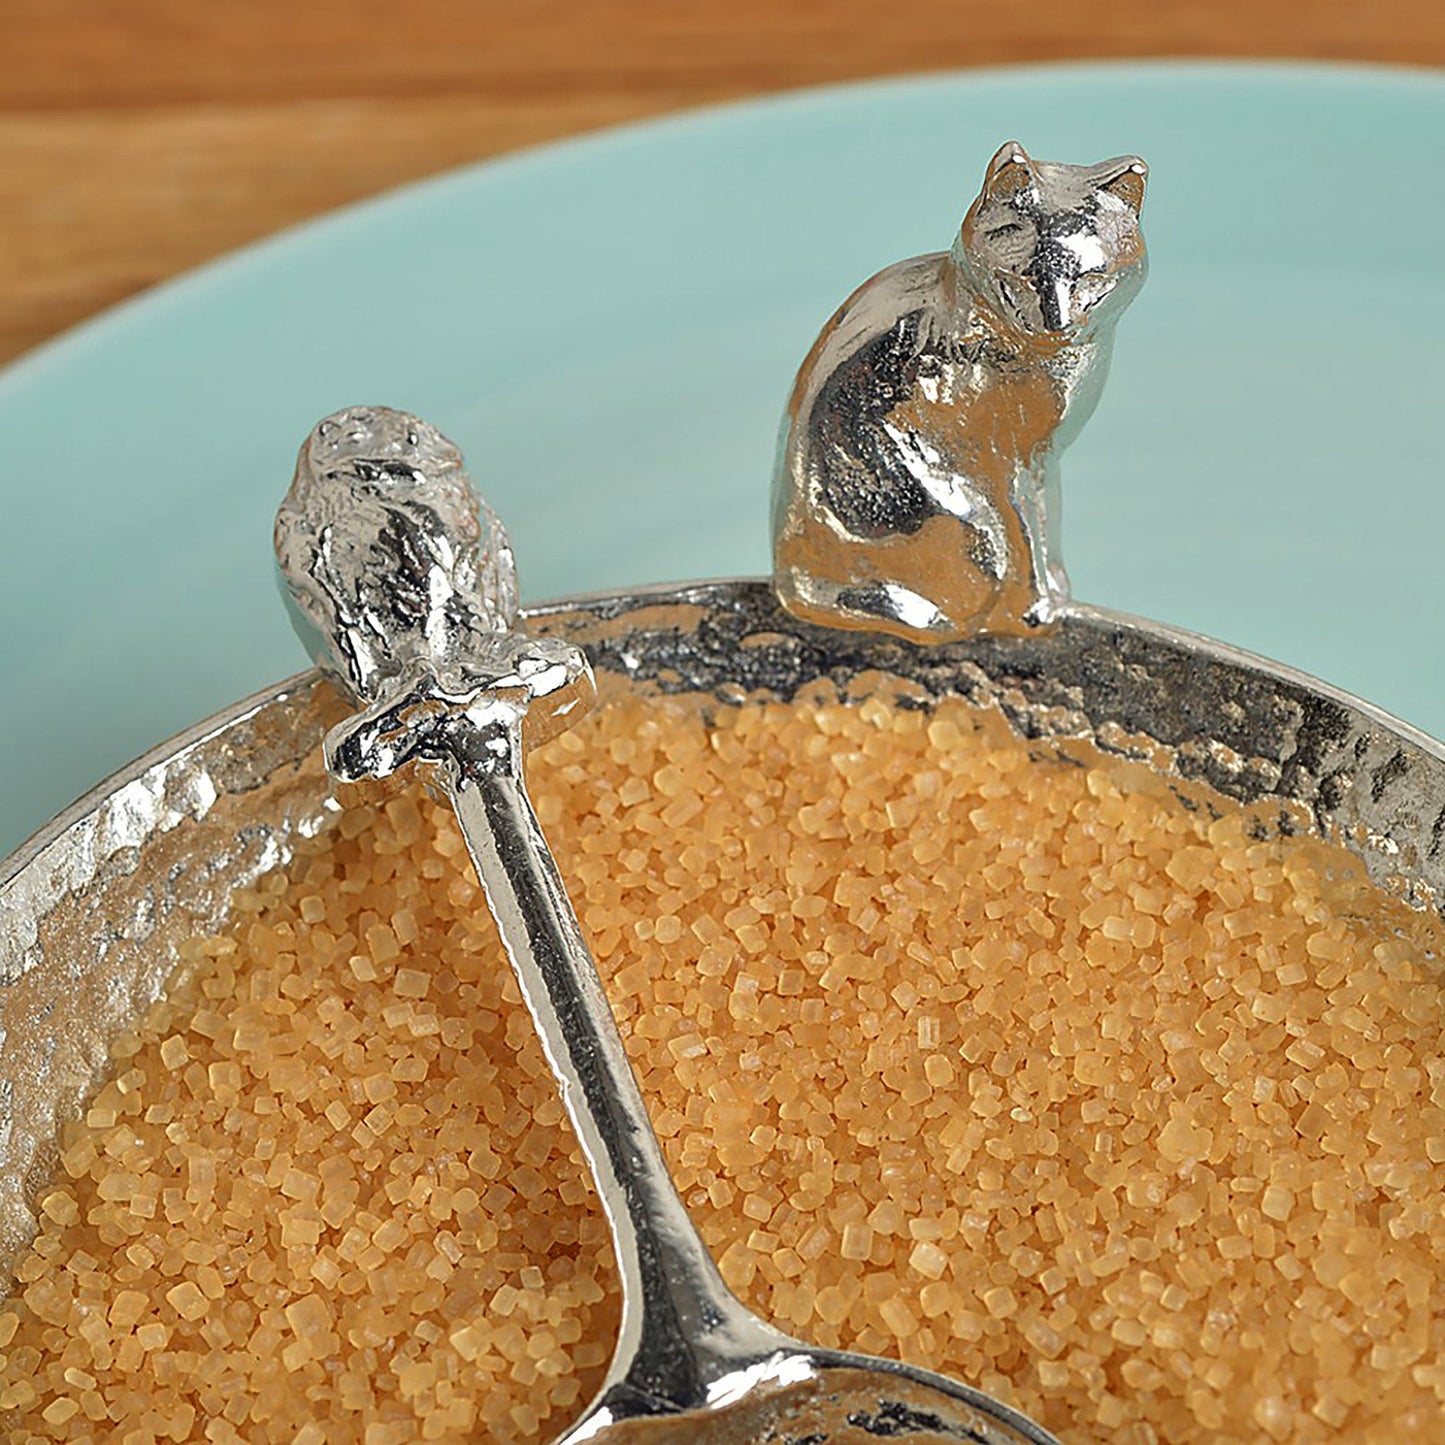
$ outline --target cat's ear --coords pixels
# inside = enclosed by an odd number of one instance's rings
[[[1035,185],[1037,177],[1032,160],[1017,141],[1009,141],[999,149],[989,164],[983,188],[984,194],[995,199],[1006,200]]]
[[[1141,212],[1144,199],[1148,170],[1146,163],[1137,156],[1124,156],[1103,164],[1099,169],[1104,174],[1098,183],[1099,190],[1110,194],[1122,201],[1137,215]]]

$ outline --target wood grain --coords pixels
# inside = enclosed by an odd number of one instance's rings
[[[218,254],[313,214],[438,170],[545,140],[680,108],[797,86],[892,73],[1073,58],[1250,55],[1437,65],[1445,63],[1445,8],[1435,0],[1195,0],[1031,0],[913,0],[902,12],[853,0],[423,0],[127,0],[0,0],[0,362],[109,304]]]

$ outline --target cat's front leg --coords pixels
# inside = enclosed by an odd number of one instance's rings
[[[1040,470],[1021,473],[1012,490],[1012,503],[1022,531],[1024,556],[1019,559],[1019,570],[1028,574],[1017,579],[1027,598],[1016,614],[1030,631],[1056,622],[1071,596],[1069,580],[1063,565],[1059,541],[1060,493],[1058,468],[1051,458]]]

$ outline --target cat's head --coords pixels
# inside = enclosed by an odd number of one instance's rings
[[[1001,148],[990,163],[981,193],[965,216],[953,254],[973,290],[1009,326],[1027,334],[1072,334],[1117,314],[1139,288],[1146,271],[1146,254],[1139,223],[1148,167],[1138,157],[1122,156],[1089,167],[1035,161],[1014,141]]]

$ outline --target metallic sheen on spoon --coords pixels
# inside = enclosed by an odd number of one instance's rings
[[[902,1363],[811,1347],[779,1332],[746,1309],[727,1289],[677,1195],[585,941],[522,781],[523,744],[562,729],[593,700],[592,674],[584,653],[570,644],[511,631],[518,607],[514,563],[504,530],[471,490],[457,449],[430,426],[406,414],[379,407],[347,409],[319,423],[301,450],[292,487],[276,518],[276,555],[312,657],[365,707],[326,737],[327,766],[340,779],[381,778],[416,759],[454,806],[495,919],[593,1174],[613,1233],[622,1285],[620,1340],[598,1395],[560,1441],[741,1442],[817,1445],[887,1438],[1003,1445],[1058,1445],[1048,1432],[985,1393]]]

